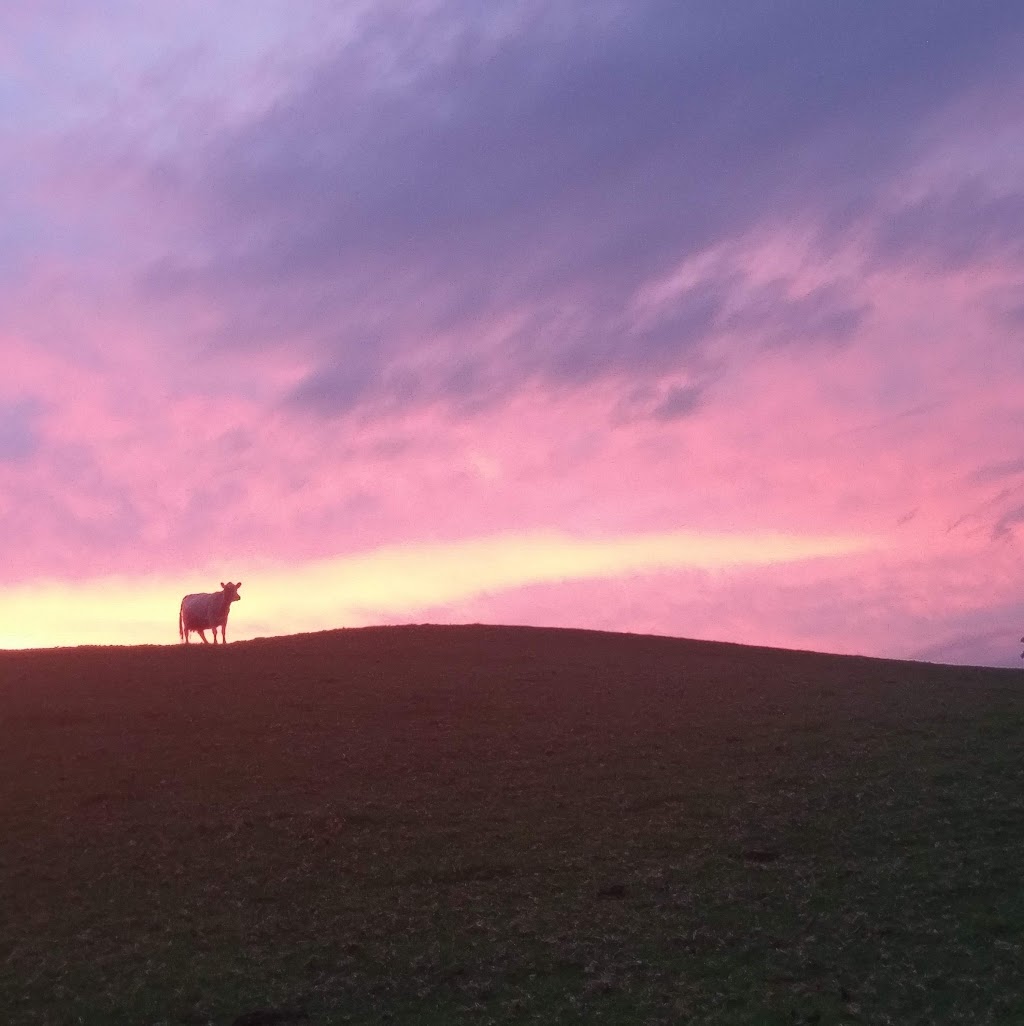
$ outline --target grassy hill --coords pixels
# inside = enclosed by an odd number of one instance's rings
[[[0,1023],[37,1024],[493,1023],[1024,1023],[1024,678],[1017,672],[849,658],[661,638],[522,628],[425,626],[337,631],[227,645],[0,652]]]

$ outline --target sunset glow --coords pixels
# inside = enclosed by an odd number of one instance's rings
[[[0,529],[0,647],[174,642],[180,596],[243,580],[228,639],[385,622],[474,620],[598,628],[969,663],[1018,665],[1024,622],[1024,72],[1024,8],[906,2],[879,18],[859,5],[722,5],[711,0],[479,5],[453,0],[427,4],[182,3],[71,9],[47,2],[6,4],[0,14],[6,121],[0,129]]]
[[[701,536],[680,533],[585,541],[553,534],[483,538],[457,543],[385,548],[364,554],[260,571],[257,586],[229,632],[233,640],[273,633],[293,633],[407,618],[434,607],[528,586],[619,577],[632,574],[679,569],[726,571],[737,568],[843,556],[873,547],[871,539]],[[135,581],[111,579],[62,584],[30,584],[7,589],[0,597],[0,622],[19,623],[22,633],[5,636],[4,647],[17,648],[81,644],[165,643],[177,632],[176,609],[168,597],[197,590],[192,582],[169,579]]]

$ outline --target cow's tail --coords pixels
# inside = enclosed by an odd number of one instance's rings
[[[183,619],[184,609],[184,601],[183,599],[179,611],[179,636],[181,640],[185,640],[185,632]]]

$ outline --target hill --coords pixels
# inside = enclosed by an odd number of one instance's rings
[[[675,639],[525,628],[412,626],[338,631],[206,647],[91,648],[0,653],[0,1021],[12,1024],[509,1023],[915,1023],[1024,1021],[1024,894],[1019,885],[1024,819],[1024,694],[1019,673],[780,651]]]

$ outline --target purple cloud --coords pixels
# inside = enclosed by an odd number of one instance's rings
[[[204,294],[215,298],[225,318],[207,344],[220,348],[298,346],[315,365],[290,401],[325,414],[399,402],[488,403],[533,381],[556,387],[586,383],[608,373],[647,375],[696,366],[729,306],[750,324],[764,312],[766,343],[849,339],[868,310],[849,283],[836,283],[804,298],[787,299],[785,281],[751,298],[743,274],[717,272],[679,297],[654,326],[632,322],[629,301],[641,285],[700,252],[762,226],[816,218],[829,230],[877,210],[880,194],[922,155],[930,122],[967,91],[1016,73],[1000,60],[1024,30],[1024,13],[1007,4],[906,3],[881,18],[857,5],[672,3],[661,0],[623,4],[608,1],[572,11],[512,7],[501,32],[475,4],[455,3],[399,18],[386,13],[317,65],[304,82],[271,109],[209,147],[196,175],[179,169],[200,215],[190,258],[175,250],[149,268],[144,288],[166,302]],[[919,213],[908,207],[896,217],[881,248],[924,245],[960,214],[927,201]],[[515,311],[522,325],[498,342],[478,342],[482,326]],[[434,344],[437,364],[423,366],[421,354]]]
[[[1003,256],[1019,262],[1024,256],[1024,191],[994,193],[974,181],[950,191],[936,192],[894,211],[879,227],[876,240],[876,252],[887,264],[898,265],[919,262],[945,270],[960,269],[980,260]]]
[[[37,452],[40,444],[40,429],[38,421],[42,413],[43,406],[37,399],[28,398],[10,402],[0,402],[0,462],[7,462],[25,460]]]

